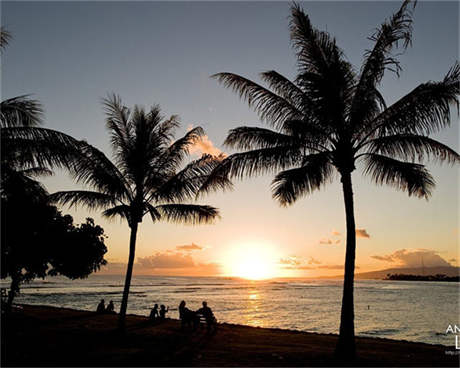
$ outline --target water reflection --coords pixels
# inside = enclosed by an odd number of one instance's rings
[[[248,293],[245,311],[245,324],[258,327],[264,327],[265,325],[264,321],[261,317],[260,309],[261,303],[260,293],[256,290],[249,290]]]

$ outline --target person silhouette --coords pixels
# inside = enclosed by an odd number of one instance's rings
[[[105,306],[104,302],[105,303],[104,299],[101,299],[100,303],[98,304],[96,312],[101,314],[105,312]]]
[[[112,300],[110,300],[109,304],[108,304],[106,309],[106,313],[113,314],[115,314],[116,313],[114,309],[114,304]]]
[[[165,319],[166,315],[166,314],[169,310],[169,306],[167,310],[164,305],[161,305],[160,308],[159,315],[160,319]]]
[[[205,319],[206,320],[207,330],[210,331],[211,327],[216,328],[216,319],[211,309],[207,306],[207,302],[203,300],[202,305],[203,307],[196,311],[197,314],[201,314]]]
[[[152,320],[154,320],[159,317],[158,306],[158,304],[155,304],[153,308],[151,310],[149,318]]]

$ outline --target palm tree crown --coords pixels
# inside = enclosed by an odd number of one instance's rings
[[[106,123],[111,135],[114,161],[110,161],[101,151],[89,145],[81,145],[82,155],[71,170],[76,180],[93,188],[93,191],[85,190],[58,192],[51,195],[55,201],[72,206],[83,204],[92,209],[104,209],[103,216],[110,218],[121,216],[131,226],[142,221],[143,215],[150,214],[153,223],[162,220],[191,224],[208,222],[218,216],[218,211],[211,206],[181,203],[187,200],[194,199],[207,178],[207,174],[220,162],[220,158],[207,155],[192,161],[179,170],[188,154],[189,148],[205,134],[200,126],[188,131],[185,136],[174,142],[172,141],[174,130],[179,126],[178,117],[174,115],[165,121],[161,115],[159,107],[154,105],[148,113],[136,105],[132,111],[121,104],[120,97],[114,96],[104,100],[107,116]],[[222,181],[223,186],[229,184]]]
[[[120,315],[120,328],[123,328],[133,264],[137,229],[145,214],[149,214],[153,222],[164,220],[177,223],[196,224],[210,222],[218,216],[218,210],[211,206],[183,202],[195,199],[198,195],[212,190],[231,186],[229,180],[224,177],[213,178],[212,183],[207,177],[223,158],[205,154],[182,167],[192,145],[203,136],[204,132],[200,126],[190,130],[180,139],[173,141],[174,131],[179,125],[177,115],[164,120],[157,105],[146,111],[136,105],[132,110],[123,105],[119,97],[114,95],[103,100],[107,116],[106,123],[110,135],[114,161],[110,161],[102,152],[87,144],[80,145],[81,157],[75,161],[71,171],[76,181],[89,186],[93,190],[81,190],[58,192],[50,195],[55,201],[72,206],[82,204],[91,209],[102,209],[104,217],[111,218],[119,216],[127,221],[131,229],[130,253],[124,293]]]
[[[226,146],[242,151],[228,156],[215,171],[215,175],[241,178],[266,173],[276,173],[272,186],[273,197],[282,205],[290,205],[300,198],[322,187],[333,179],[336,172],[340,175],[344,195],[347,229],[347,244],[340,335],[337,351],[342,355],[354,356],[354,332],[353,287],[356,239],[351,175],[359,161],[363,166],[363,171],[378,184],[388,184],[415,196],[428,198],[434,186],[434,179],[423,164],[429,158],[454,164],[460,162],[460,156],[449,147],[428,136],[450,125],[450,108],[453,103],[458,109],[460,85],[460,67],[457,61],[441,81],[423,83],[388,107],[378,89],[386,70],[390,69],[399,74],[401,67],[392,52],[401,43],[404,49],[411,43],[412,19],[410,0],[405,0],[399,11],[381,25],[371,37],[375,47],[365,53],[363,67],[358,71],[349,63],[331,35],[313,27],[309,18],[297,4],[293,4],[290,25],[291,39],[298,61],[298,74],[293,82],[275,71],[260,73],[266,87],[233,73],[219,73],[213,76],[225,86],[233,90],[259,113],[260,118],[274,128],[240,127],[231,130],[225,141]]]

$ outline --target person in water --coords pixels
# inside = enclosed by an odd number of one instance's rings
[[[166,317],[166,313],[168,313],[169,309],[169,307],[166,309],[164,305],[162,305],[160,306],[159,317],[161,319],[165,319]]]
[[[201,315],[205,318],[207,326],[207,330],[210,331],[212,326],[213,327],[215,331],[216,327],[216,319],[211,309],[207,306],[207,302],[203,300],[202,305],[203,307],[196,311],[196,313]]]
[[[158,304],[155,304],[153,308],[151,310],[150,315],[150,319],[153,320],[157,319],[159,316],[158,308]]]
[[[101,299],[100,303],[98,304],[96,312],[101,314],[105,312],[105,303],[104,299]]]
[[[106,311],[106,313],[111,314],[116,314],[115,310],[114,309],[114,304],[112,300],[111,300],[107,306]]]

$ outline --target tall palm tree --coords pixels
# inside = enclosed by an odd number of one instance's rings
[[[119,216],[127,221],[130,228],[129,257],[119,319],[119,330],[124,329],[131,280],[135,256],[135,250],[138,225],[146,214],[150,214],[153,223],[163,220],[178,223],[194,224],[209,223],[218,216],[218,209],[207,205],[187,204],[183,202],[195,198],[199,194],[213,189],[229,187],[231,183],[224,177],[208,181],[208,175],[217,165],[222,158],[206,155],[192,161],[179,170],[189,153],[189,148],[203,136],[204,132],[200,126],[187,132],[183,138],[173,141],[174,131],[179,125],[177,115],[163,121],[159,106],[153,106],[148,112],[136,105],[132,110],[123,105],[119,96],[113,95],[103,100],[107,116],[106,124],[110,134],[114,160],[110,161],[103,153],[90,145],[81,146],[82,156],[72,169],[76,181],[89,186],[94,190],[81,190],[58,192],[51,195],[54,201],[72,206],[82,204],[91,209],[102,209],[104,217],[111,218]]]
[[[273,172],[277,174],[272,183],[273,197],[283,206],[291,205],[298,199],[322,187],[333,179],[337,171],[340,177],[344,198],[347,234],[344,281],[339,340],[335,351],[342,357],[351,358],[355,357],[353,292],[356,240],[352,180],[352,174],[358,161],[362,163],[364,174],[369,176],[378,184],[387,184],[415,196],[428,198],[434,186],[434,180],[422,162],[432,158],[453,164],[459,162],[460,157],[454,150],[428,136],[450,124],[450,104],[458,105],[460,67],[457,62],[441,82],[425,82],[388,107],[378,89],[385,71],[390,68],[399,73],[401,67],[392,52],[399,42],[405,48],[411,43],[412,17],[409,1],[405,1],[399,11],[381,25],[371,37],[374,42],[373,49],[365,52],[363,65],[357,73],[331,35],[312,26],[309,18],[297,4],[293,4],[290,24],[291,40],[298,59],[298,75],[292,82],[275,71],[261,73],[262,80],[268,84],[267,88],[236,74],[220,73],[213,76],[225,86],[235,91],[257,111],[261,119],[271,125],[275,130],[256,127],[241,127],[230,130],[225,142],[226,146],[244,151],[228,156],[214,172],[220,176],[241,177]]]

